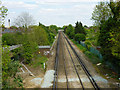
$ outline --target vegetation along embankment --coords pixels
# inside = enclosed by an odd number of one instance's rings
[[[19,69],[21,66],[20,62],[22,62],[26,65],[34,66],[32,67],[35,68],[39,66],[41,66],[42,69],[43,67],[43,62],[44,64],[47,60],[47,58],[46,56],[42,56],[39,50],[38,46],[50,45],[51,46],[58,32],[58,27],[55,25],[46,26],[40,23],[39,24],[39,25],[30,26],[26,28],[24,27],[18,27],[12,26],[11,28],[16,30],[17,31],[3,33],[2,38],[2,46],[4,47],[8,47],[8,48],[4,48],[2,55],[2,65],[5,67],[2,67],[3,71],[2,72],[2,78],[3,88],[7,88],[22,87],[23,85],[22,78],[18,75],[15,73],[19,72]],[[19,45],[20,44],[21,46],[11,51],[8,50],[9,46],[15,45]]]

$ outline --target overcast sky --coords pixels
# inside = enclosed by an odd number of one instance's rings
[[[8,19],[12,20],[11,21],[11,25],[12,25],[15,19],[20,13],[24,12],[28,12],[32,15],[36,22],[37,25],[40,22],[45,25],[50,25],[54,24],[58,26],[61,26],[70,24],[75,25],[75,24],[77,21],[81,21],[83,24],[84,25],[90,26],[93,25],[91,18],[92,14],[93,11],[96,4],[101,1],[108,1],[106,0],[2,0],[2,4],[8,8],[8,14],[5,20],[5,26],[8,26]]]

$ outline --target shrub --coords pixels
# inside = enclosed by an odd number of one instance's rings
[[[2,44],[5,45],[15,45],[16,43],[16,36],[15,38],[13,33],[6,33],[2,35]]]
[[[85,41],[85,45],[86,44],[88,49],[90,49],[91,45],[92,46],[90,41],[86,40],[88,41]]]
[[[74,31],[70,32],[69,38],[70,37],[72,39],[73,39],[75,35]]]
[[[81,34],[79,33],[75,35],[75,41],[85,41],[85,39],[86,39],[84,34]]]
[[[5,88],[7,90],[7,88],[11,88],[22,87],[23,86],[21,77],[17,75],[17,72],[19,72],[19,68],[22,66],[19,64],[19,61],[12,61],[10,57],[10,50],[9,52],[8,48],[5,48],[5,50],[2,50],[2,67],[3,65],[2,70],[2,88]],[[8,47],[9,46],[5,46],[3,47]]]
[[[87,55],[92,55],[91,52],[87,51],[84,53]]]

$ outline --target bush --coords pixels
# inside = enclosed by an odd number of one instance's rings
[[[74,31],[70,32],[69,38],[70,37],[72,39],[73,39],[75,35]]]
[[[86,51],[85,54],[88,55],[92,55],[92,53],[88,51]]]
[[[7,90],[7,88],[11,88],[22,87],[23,86],[21,77],[17,75],[17,72],[19,72],[19,68],[22,66],[19,64],[19,61],[12,61],[10,56],[10,52],[7,47],[6,49],[5,47],[5,50],[2,50],[2,67],[3,65],[2,70],[2,88],[5,88]],[[3,46],[6,47],[8,46]]]
[[[92,46],[90,41],[86,40],[85,43],[86,44],[88,49],[90,49],[91,45]]]
[[[14,29],[19,29],[15,26],[12,26],[9,28]]]
[[[15,45],[16,43],[16,36],[15,38],[13,33],[6,33],[2,35],[2,44],[5,45]]]
[[[81,34],[79,33],[75,35],[75,41],[85,41],[85,39],[86,39],[84,34]]]

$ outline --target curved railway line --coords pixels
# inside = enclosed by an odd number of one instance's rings
[[[96,90],[100,90],[100,89],[94,79],[89,72],[86,67],[84,63],[80,58],[73,47],[72,46],[68,39],[67,38],[64,34],[63,32],[59,32],[59,34],[57,44],[56,53],[55,64],[54,68],[55,72],[54,75],[53,90],[57,89],[58,88],[68,88],[66,89],[73,88],[74,88],[76,87],[72,85],[76,83],[70,81],[71,77],[70,78],[70,73],[73,72],[73,74],[72,75],[76,77],[78,81],[76,82],[77,84],[75,85],[79,86],[78,85],[80,86],[75,88],[83,88],[81,89],[85,90],[83,89],[88,88],[86,84],[86,87],[85,84],[82,79],[81,72],[85,74],[82,76],[86,76],[86,79],[87,77],[89,81],[89,85]],[[61,83],[62,82],[59,82],[62,77],[63,79],[64,77],[65,81]],[[67,64],[70,63],[69,65]],[[79,68],[77,67],[80,66]],[[67,54],[65,53],[67,52]],[[72,66],[72,70],[71,68]],[[66,52],[65,51],[66,49]]]

